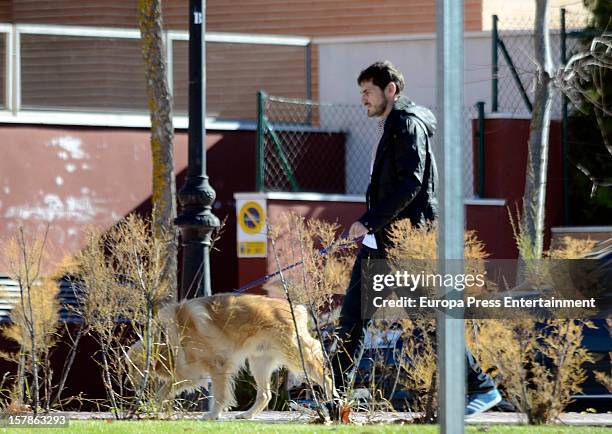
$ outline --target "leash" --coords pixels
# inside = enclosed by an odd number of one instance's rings
[[[273,273],[268,274],[262,277],[249,282],[237,289],[233,289],[231,292],[235,294],[240,294],[247,290],[259,285],[273,278],[278,276],[282,273],[302,265],[304,261],[302,260],[284,267],[284,268]],[[342,249],[347,247],[354,241],[361,237],[356,237],[350,240],[347,239],[344,232],[339,239],[337,243],[333,243],[328,246],[321,249],[317,252],[321,256],[326,256],[334,247]]]

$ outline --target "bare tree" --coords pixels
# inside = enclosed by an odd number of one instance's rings
[[[558,85],[567,97],[573,102],[574,106],[584,112],[583,105],[589,105],[593,111],[594,116],[600,131],[604,146],[608,156],[612,159],[612,139],[609,134],[610,129],[609,120],[612,116],[612,110],[609,100],[606,102],[606,93],[605,78],[612,70],[612,33],[605,33],[593,38],[588,49],[575,54],[559,72],[557,79]],[[595,195],[596,190],[600,187],[612,187],[612,178],[609,176],[602,178],[595,176],[583,164],[576,162],[575,167],[586,176],[591,183],[591,198]]]
[[[523,234],[519,249],[522,258],[538,259],[542,257],[548,158],[548,144],[552,89],[554,84],[583,112],[586,105],[592,110],[608,154],[612,156],[612,143],[608,133],[610,129],[606,122],[610,115],[609,103],[606,98],[605,76],[612,68],[612,38],[608,30],[610,23],[606,17],[602,34],[593,38],[589,47],[573,56],[566,65],[555,71],[551,60],[548,27],[548,0],[536,0],[535,39],[535,59],[537,68],[534,104],[530,128],[525,188],[520,226],[520,232]],[[599,187],[612,187],[612,179],[607,176],[602,177],[591,173],[586,166],[578,162],[572,162],[578,170],[586,176],[591,184],[591,199]]]
[[[535,31],[535,59],[537,68],[536,77],[534,102],[529,135],[527,164],[521,228],[528,237],[529,244],[527,251],[521,252],[522,257],[538,258],[542,257],[544,227],[546,188],[548,160],[549,128],[552,97],[553,73],[553,65],[550,53],[550,44],[548,28],[548,0],[536,0]]]
[[[173,222],[176,216],[176,193],[173,153],[173,145],[174,131],[172,119],[172,100],[169,89],[166,71],[167,66],[165,57],[161,8],[161,0],[138,0],[139,24],[142,41],[142,51],[145,64],[147,93],[151,122],[151,144],[153,168],[153,192],[152,196],[153,210],[152,220],[154,233],[156,237],[166,236],[166,250],[167,260],[164,275],[173,288],[177,288],[176,272],[177,268],[177,232]],[[172,298],[176,298],[176,291],[171,291]]]

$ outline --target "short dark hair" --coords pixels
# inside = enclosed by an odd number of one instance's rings
[[[360,84],[366,81],[371,81],[383,91],[389,83],[394,82],[397,88],[396,95],[401,94],[404,88],[404,79],[402,74],[389,60],[376,62],[365,69],[360,73],[356,83]]]

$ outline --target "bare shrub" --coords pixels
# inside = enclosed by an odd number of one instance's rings
[[[349,282],[353,257],[351,249],[355,244],[339,238],[340,228],[338,224],[330,223],[316,219],[306,219],[293,213],[282,215],[280,222],[270,227],[269,238],[274,240],[279,259],[279,268],[283,269],[295,263],[301,262],[300,266],[289,269],[283,272],[293,302],[306,305],[315,312],[327,311],[332,307],[333,295],[344,292]],[[275,280],[267,283],[264,287],[272,297],[283,294],[280,280]],[[327,249],[324,254],[319,251],[323,248]]]
[[[437,407],[436,384],[437,360],[435,330],[435,320],[425,318],[403,319],[398,321],[402,324],[404,345],[400,365],[402,372],[400,376],[402,386],[413,392],[414,396],[410,403],[410,410],[418,414],[418,421],[430,423],[435,420]],[[395,223],[389,232],[392,245],[387,251],[388,262],[392,270],[404,269],[407,263],[413,268],[409,271],[414,274],[423,273],[429,274],[438,273],[437,236],[437,226],[433,223],[415,227],[406,218]],[[466,231],[464,237],[465,274],[486,274],[484,261],[488,256],[484,243],[479,239],[474,231]],[[436,288],[425,288],[431,296],[436,296]],[[468,296],[472,293],[469,285],[465,291]]]
[[[393,224],[389,232],[392,245],[387,251],[387,260],[392,269],[403,269],[407,263],[414,268],[409,271],[414,274],[422,273],[431,274],[438,272],[437,237],[437,228],[435,224],[431,223],[420,226],[413,226],[408,218]],[[476,231],[466,231],[464,235],[464,245],[465,273],[474,275],[479,274],[486,275],[485,260],[489,255],[483,242],[477,238]],[[466,286],[465,295],[471,295],[471,286]],[[428,288],[431,293],[435,288]]]
[[[528,233],[522,225],[520,211],[516,209],[516,221],[508,208],[508,214],[517,248],[519,252],[519,269],[517,277],[518,288],[525,289],[538,289],[555,287],[555,274],[562,272],[567,273],[567,266],[559,267],[561,260],[578,259],[583,257],[593,249],[596,243],[592,240],[588,239],[578,239],[566,236],[561,239],[559,245],[544,252],[541,258],[533,256],[530,246],[530,242]]]
[[[157,353],[154,348],[161,343],[156,335],[158,329],[153,322],[159,304],[168,298],[173,288],[164,271],[167,259],[165,254],[164,237],[153,236],[149,221],[133,215],[129,215],[106,233],[91,228],[88,237],[88,243],[77,258],[77,278],[81,288],[78,312],[83,319],[88,332],[93,336],[100,348],[99,353],[104,385],[111,410],[120,418],[121,411],[129,410],[129,416],[139,409],[148,408],[146,404],[151,402],[143,398],[152,396],[149,370]],[[129,334],[135,334],[145,345],[145,367],[139,384],[129,384],[126,359],[126,342]],[[130,390],[136,395],[130,400]]]
[[[48,411],[50,406],[52,389],[51,383],[52,375],[50,360],[50,351],[56,342],[56,334],[59,324],[59,304],[58,299],[59,287],[55,278],[41,269],[44,262],[46,234],[36,236],[28,235],[22,227],[19,231],[5,242],[3,252],[8,263],[9,277],[19,285],[19,300],[10,313],[10,324],[0,330],[4,336],[16,342],[19,346],[19,351],[14,354],[1,353],[0,356],[17,364],[17,376],[9,405],[14,408],[31,409],[36,413],[41,409]]]
[[[435,411],[437,407],[436,381],[437,369],[437,359],[435,335],[435,320],[402,320],[404,345],[400,362],[400,367],[403,372],[401,385],[412,392],[414,396],[409,404],[409,410],[417,414],[421,422],[431,422],[435,420]]]
[[[501,320],[475,321],[477,333],[476,338],[468,334],[470,344],[474,349],[484,369],[497,369],[503,386],[509,399],[522,411],[526,413],[531,423],[541,423],[554,419],[571,400],[571,396],[581,390],[580,386],[585,378],[584,363],[591,360],[587,351],[582,346],[582,329],[593,325],[586,321],[552,320],[537,322],[532,318],[519,318],[511,321]],[[415,410],[426,413],[433,407],[427,398],[435,384],[435,344],[432,331],[435,327],[434,321],[404,321],[406,359],[410,364],[406,369],[406,387],[415,391],[420,398],[416,400]],[[412,228],[408,222],[400,222],[394,229],[397,233],[392,232],[395,245],[389,252],[390,259],[398,263],[407,259],[422,259],[431,260],[429,272],[435,272],[434,265],[436,257],[436,238],[435,227]],[[473,232],[467,232],[465,238],[466,273],[479,273],[484,271],[484,259],[488,256],[483,244]],[[572,258],[581,256],[592,248],[592,242],[567,239],[557,248],[546,253],[545,260]],[[552,282],[551,278],[534,267],[530,271],[533,279],[542,284]],[[522,238],[521,232],[517,229],[518,245],[528,245]],[[415,328],[420,331],[416,334],[410,332]]]
[[[571,396],[580,392],[582,384],[586,378],[584,364],[593,360],[582,344],[584,327],[595,327],[590,321],[562,319],[563,313],[560,309],[555,315],[561,319],[539,319],[526,313],[507,320],[472,320],[472,333],[467,333],[467,341],[477,356],[484,370],[498,372],[497,379],[507,397],[517,409],[525,414],[529,423],[538,424],[554,421],[567,405],[572,402]],[[524,261],[524,280],[520,282],[520,289],[538,289],[555,287],[555,281],[564,270],[560,267],[552,268],[555,260],[580,258],[590,251],[595,244],[589,240],[578,240],[565,237],[559,246],[544,253],[541,259],[530,256],[528,234],[520,225],[520,215],[516,224],[509,213],[518,249]]]
[[[564,236],[557,247],[552,248],[546,252],[546,256],[555,259],[575,259],[582,258],[593,250],[596,244],[595,240],[587,239],[579,239],[568,236]]]
[[[592,361],[591,356],[582,345],[583,327],[592,327],[589,321],[559,320],[545,320],[538,322],[530,318],[525,319],[476,321],[476,345],[472,335],[468,338],[482,365],[485,370],[496,369],[499,373],[498,377],[507,397],[519,411],[525,413],[530,424],[538,424],[553,421],[571,401],[571,396],[581,391],[581,385],[586,378],[584,363]]]

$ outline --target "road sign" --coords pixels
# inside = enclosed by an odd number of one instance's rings
[[[251,200],[236,200],[237,218],[237,226],[238,242],[237,249],[239,258],[257,257],[261,258],[267,256],[266,212],[266,201],[263,199]]]

